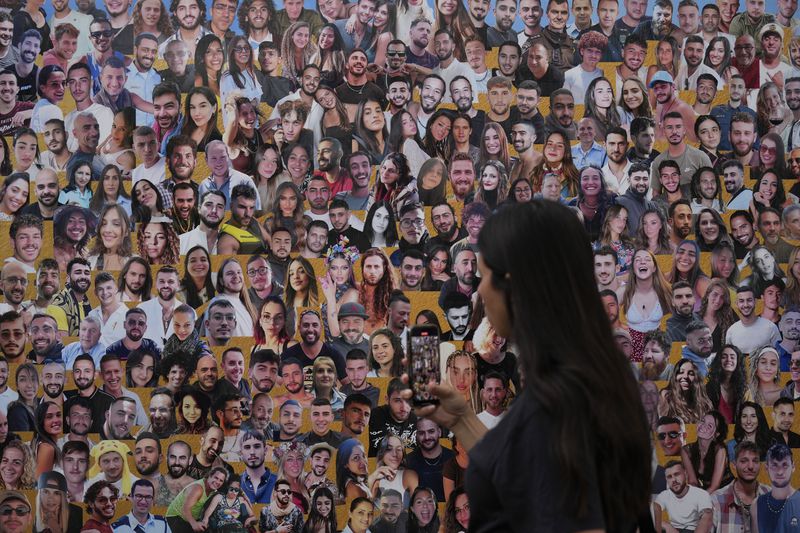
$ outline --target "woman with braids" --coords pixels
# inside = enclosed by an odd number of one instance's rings
[[[746,362],[740,350],[735,345],[725,344],[710,364],[706,391],[714,407],[724,418],[727,424],[734,424],[734,416],[740,409],[747,387],[747,379],[745,371]]]
[[[658,408],[658,416],[668,416],[677,417],[688,424],[695,424],[701,421],[703,415],[712,409],[712,404],[707,395],[696,365],[691,360],[683,358],[676,365],[666,387],[661,390]]]
[[[486,221],[478,240],[481,281],[479,289],[489,321],[497,327],[499,335],[517,345],[526,385],[510,412],[488,433],[461,393],[451,386],[429,383],[426,388],[440,403],[416,408],[416,414],[452,430],[462,447],[470,454],[465,483],[470,506],[470,530],[551,532],[554,524],[564,531],[598,530],[631,531],[650,518],[649,508],[651,475],[649,433],[638,390],[628,362],[614,342],[594,279],[589,238],[572,210],[557,203],[537,200],[501,209]],[[548,261],[536,260],[542,249],[549,250]],[[537,328],[531,328],[529,317],[537,317]],[[413,391],[406,390],[403,397],[410,399]]]

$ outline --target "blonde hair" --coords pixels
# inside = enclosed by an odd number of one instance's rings
[[[456,350],[447,357],[446,364],[446,370],[444,378],[447,383],[451,385],[449,373],[454,364],[455,359],[459,357],[469,358],[472,369],[473,376],[469,391],[470,397],[468,403],[473,412],[478,413],[482,411],[482,405],[479,393],[477,371],[477,357],[473,353],[462,350]]]

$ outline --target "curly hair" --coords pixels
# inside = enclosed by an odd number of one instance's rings
[[[577,45],[579,51],[586,48],[595,48],[601,50],[601,51],[606,49],[608,45],[608,38],[600,32],[591,30],[580,36]]]
[[[170,6],[169,10],[172,15],[172,19],[173,27],[180,28],[180,24],[176,14],[180,0],[171,0]],[[199,0],[195,0],[198,6],[199,12],[198,17],[201,24],[205,23],[206,19],[206,2]]]
[[[384,269],[384,273],[374,290],[373,301],[367,303],[367,288],[368,284],[365,282],[361,283],[359,289],[359,302],[363,304],[374,318],[376,322],[385,322],[388,311],[390,296],[397,286],[395,278],[394,271],[388,258],[383,250],[379,248],[370,248],[364,252],[361,258],[361,273],[363,279],[364,269],[364,264],[369,257],[380,257]]]
[[[196,366],[196,362],[187,352],[177,351],[164,356],[158,364],[158,375],[166,381],[168,380],[170,371],[174,366],[178,366],[184,369],[186,373],[186,381],[194,373]]]
[[[149,264],[170,265],[178,263],[180,258],[180,240],[172,225],[172,224],[162,221],[155,222],[151,220],[148,224],[140,223],[137,232],[137,244],[140,255],[141,253]],[[156,262],[144,252],[146,245],[144,232],[147,226],[153,224],[160,224],[166,239],[166,243],[163,252]]]
[[[162,37],[169,37],[173,35],[175,30],[170,19],[170,17],[161,0],[157,0],[160,10],[159,19],[156,26]],[[133,31],[134,35],[137,35],[143,32],[143,27],[144,23],[142,14],[142,10],[144,2],[140,0],[134,3],[132,15]]]
[[[699,422],[705,414],[712,409],[712,404],[705,391],[702,381],[695,363],[688,359],[682,358],[675,366],[667,385],[661,392],[658,410],[659,416],[676,416],[686,423],[695,424]],[[682,366],[690,364],[695,374],[695,380],[690,383],[690,387],[686,392],[682,391],[678,378]]]
[[[744,395],[747,389],[747,378],[745,370],[745,360],[741,351],[735,346],[731,344],[725,344],[720,350],[716,357],[712,361],[709,367],[708,380],[706,384],[706,392],[713,406],[718,406],[723,398],[722,395],[722,390],[724,386],[729,387],[732,393],[728,401],[733,412],[738,412],[740,405],[744,399]],[[732,350],[736,357],[736,366],[732,373],[727,373],[722,367],[722,360],[721,353],[726,350]]]
[[[241,32],[246,36],[250,33],[250,26],[248,18],[249,9],[257,0],[243,0],[237,12],[238,21]],[[278,33],[276,26],[276,10],[273,0],[260,0],[265,3],[268,11],[268,17],[267,26],[269,30],[273,35],[277,35]]]
[[[412,182],[415,178],[411,174],[406,156],[398,152],[391,152],[385,156],[377,173],[372,193],[376,202],[392,202],[396,195]],[[380,175],[381,168],[386,161],[393,163],[398,174],[398,178],[392,185],[388,186],[384,184]]]
[[[20,451],[23,455],[23,471],[17,484],[17,487],[7,487],[1,476],[0,479],[0,489],[5,490],[32,490],[36,488],[35,470],[35,466],[32,453],[28,445],[17,438],[6,443],[3,449],[2,456],[10,449],[15,449]]]

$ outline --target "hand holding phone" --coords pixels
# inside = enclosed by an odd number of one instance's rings
[[[413,392],[412,401],[414,405],[436,404],[440,401],[427,391],[427,385],[432,381],[436,383],[441,383],[440,350],[440,340],[438,327],[432,325],[413,326],[409,335],[409,363],[408,368],[409,382]]]

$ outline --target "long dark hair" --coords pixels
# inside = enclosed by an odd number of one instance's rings
[[[211,44],[215,42],[219,44],[223,52],[223,60],[217,80],[218,81],[224,71],[225,63],[225,56],[224,54],[225,48],[220,38],[212,33],[203,36],[198,42],[195,51],[195,59],[194,63],[195,67],[195,72],[201,79],[204,86],[208,86],[209,82],[208,73],[205,65],[204,58],[207,51]]]
[[[319,530],[319,526],[323,526],[325,533],[334,533],[338,530],[336,514],[335,499],[331,490],[325,486],[320,486],[314,490],[308,518],[303,529],[303,533],[314,533]],[[329,498],[331,502],[331,509],[327,517],[323,517],[317,510],[316,503],[320,496]]]
[[[209,122],[202,140],[202,144],[207,144],[213,134],[221,137],[217,124],[219,112],[219,104],[217,96],[212,90],[204,86],[194,87],[190,90],[185,99],[184,118],[184,125],[181,133],[190,136],[197,128],[197,126],[190,116],[190,103],[192,96],[199,94],[205,98],[215,109]]]
[[[204,282],[204,286],[209,300],[216,296],[216,291],[211,276],[212,267],[210,255],[205,247],[198,245],[188,250],[184,258],[184,274],[181,280],[181,286],[184,292],[187,304],[196,309],[205,303],[200,297],[197,290],[194,282],[188,272],[188,264],[191,254],[198,249],[203,251],[207,257],[209,264],[209,271]]]
[[[551,454],[557,462],[564,482],[560,497],[575,510],[575,517],[586,516],[589,510],[589,485],[594,485],[601,499],[607,529],[612,530],[628,528],[648,507],[651,485],[650,466],[651,456],[648,424],[629,362],[616,345],[597,290],[589,236],[573,211],[555,202],[534,200],[498,211],[485,222],[478,241],[483,260],[491,270],[491,284],[503,293],[511,322],[513,341],[519,348],[527,384],[525,393],[517,401],[534,401],[552,423]],[[593,474],[587,473],[583,466],[587,460],[596,466]],[[548,250],[548,261],[537,259],[540,250]],[[621,475],[626,481],[623,487],[617,482]],[[529,320],[537,316],[534,328]],[[572,324],[584,324],[580,329]]]
[[[232,38],[228,45],[228,70],[236,86],[240,89],[244,89],[246,84],[246,79],[244,73],[235,60],[235,48],[239,43],[243,43],[249,47],[250,47],[248,63],[245,68],[248,71],[253,75],[253,51],[247,38],[243,35],[237,35]]]
[[[731,344],[724,344],[719,351],[709,366],[708,380],[706,384],[707,395],[711,401],[714,408],[718,408],[721,398],[721,387],[725,377],[722,365],[722,351],[726,349],[732,349],[737,357],[736,367],[730,377],[730,384],[733,390],[733,395],[731,408],[734,413],[739,412],[739,406],[743,399],[747,386],[747,380],[745,372],[746,363],[742,352],[735,346]]]
[[[399,239],[394,211],[389,203],[385,201],[376,201],[370,208],[366,216],[363,233],[367,240],[372,244],[374,237],[374,231],[372,227],[372,221],[378,208],[383,207],[387,210],[388,214],[389,223],[385,233],[386,246],[390,247],[397,245]]]
[[[755,434],[755,441],[762,459],[765,455],[772,443],[771,431],[762,407],[758,403],[750,401],[743,401],[736,412],[736,417],[734,421],[734,426],[733,439],[738,443],[742,441],[745,437],[745,432],[741,424],[741,418],[743,410],[748,407],[754,408],[758,422]]]

